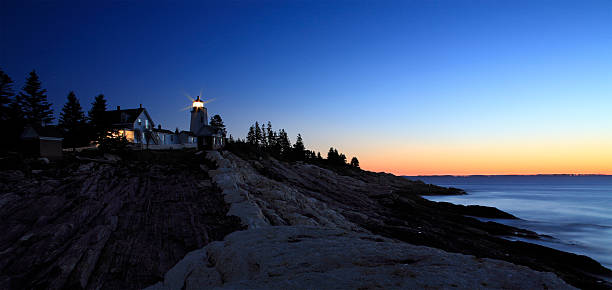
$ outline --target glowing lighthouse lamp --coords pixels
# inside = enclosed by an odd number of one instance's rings
[[[193,110],[197,110],[203,108],[204,108],[204,102],[200,100],[200,98],[201,97],[197,96],[196,100],[194,100],[192,104]]]
[[[198,95],[197,97],[192,103],[190,131],[197,135],[201,128],[208,125],[208,119],[207,110],[204,105],[212,101],[213,100],[202,101]]]

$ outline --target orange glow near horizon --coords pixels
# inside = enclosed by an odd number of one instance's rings
[[[358,155],[362,169],[378,172],[388,172],[397,175],[482,175],[527,174],[612,174],[612,142],[593,143],[583,142],[548,142],[537,144],[506,144],[502,146],[488,145],[478,145],[454,147],[450,146],[433,146],[391,147],[381,151],[371,152],[363,152]]]

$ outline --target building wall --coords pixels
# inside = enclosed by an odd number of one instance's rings
[[[198,109],[193,109],[191,112],[191,116],[190,131],[193,133],[197,134],[202,127],[208,125],[208,119],[207,110],[204,106],[204,108]]]
[[[137,117],[137,118],[134,122],[133,126],[134,130],[133,132],[134,136],[133,141],[134,143],[145,144],[147,143],[147,141],[144,134],[145,130],[152,130],[153,126],[153,122],[147,116],[144,111]],[[154,142],[150,140],[148,140],[152,143]]]
[[[158,134],[160,141],[161,144],[169,145],[172,144],[180,144],[178,136],[175,134],[171,134],[160,132],[156,133]]]

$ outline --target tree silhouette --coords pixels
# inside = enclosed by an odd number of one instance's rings
[[[221,131],[224,137],[225,136],[227,132],[226,131],[226,127],[220,115],[217,114],[212,117],[211,118],[210,122],[210,126],[218,130],[222,130]]]
[[[266,129],[266,133],[268,149],[269,149],[275,146],[276,140],[276,134],[272,129],[272,125],[270,121],[268,121]]]
[[[13,81],[7,74],[0,70],[0,125],[3,129],[5,133],[5,137],[0,139],[0,148],[15,148],[18,144],[19,137],[23,129],[23,125],[21,115],[21,111],[20,107],[16,105],[14,100]]]
[[[256,143],[255,134],[255,127],[253,126],[251,126],[247,135],[247,143],[255,145],[258,143]]]
[[[350,162],[350,165],[357,168],[361,167],[359,165],[359,161],[358,161],[357,157],[353,157]]]
[[[64,142],[66,146],[74,148],[79,145],[83,145],[87,139],[84,135],[85,121],[85,116],[79,101],[76,97],[75,93],[71,91],[67,97],[67,101],[62,110],[58,124],[64,135]]]
[[[290,141],[286,132],[284,129],[279,130],[277,147],[280,149],[279,154],[279,155],[285,158],[290,158],[291,153],[291,149],[292,149]]]
[[[107,102],[103,94],[99,94],[95,98],[91,108],[88,113],[88,118],[91,131],[91,136],[89,136],[95,140],[98,140],[106,135],[107,127],[108,124],[105,124],[105,120],[103,119],[103,115],[107,108]]]
[[[327,160],[328,164],[335,166],[342,166],[346,165],[346,160],[347,160],[345,155],[338,152],[338,150],[332,147],[331,147],[327,155]]]
[[[256,122],[255,125],[255,129],[254,133],[255,143],[256,145],[260,145],[262,144],[262,140],[263,138],[261,129],[258,122]]]
[[[301,134],[297,134],[296,142],[293,146],[293,159],[299,161],[304,161],[306,156],[305,155],[305,147],[302,139]]]
[[[13,81],[7,74],[0,70],[0,121],[5,122],[10,118],[10,106],[12,102],[12,99],[14,95],[13,88]]]
[[[16,96],[16,103],[20,108],[23,113],[23,118],[26,123],[43,125],[50,123],[53,119],[53,112],[51,108],[51,103],[49,103],[47,99],[46,90],[41,88],[41,83],[38,76],[34,70],[30,72],[22,91]]]

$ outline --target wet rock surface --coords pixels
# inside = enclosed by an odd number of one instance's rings
[[[110,164],[81,161],[64,165],[60,168],[43,170],[36,174],[25,174],[20,171],[1,171],[0,176],[0,275],[0,289],[139,289],[162,279],[165,272],[188,253],[241,228],[238,218],[226,215],[228,209],[218,189],[213,186],[206,173],[195,164],[169,164],[165,162],[145,162],[134,160],[122,163],[116,160],[117,164]]]
[[[231,233],[223,242],[214,242],[202,249],[191,253],[166,274],[164,281],[152,286],[147,290],[194,289],[406,289],[573,289],[552,273],[537,272],[525,267],[497,260],[477,258],[473,256],[449,253],[441,250],[399,242],[379,236],[336,229],[301,226],[275,226]]]

